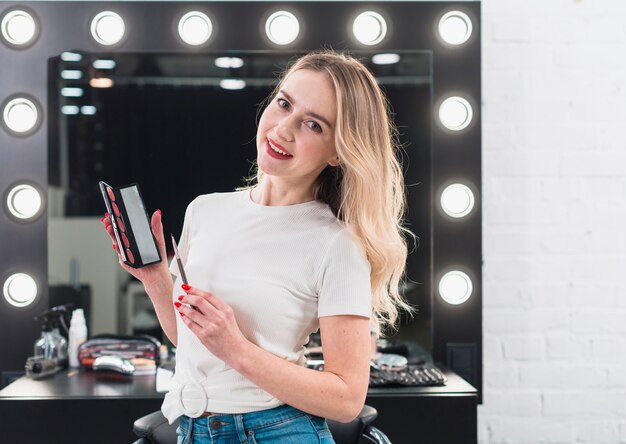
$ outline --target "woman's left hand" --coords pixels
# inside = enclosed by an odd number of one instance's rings
[[[188,294],[180,296],[174,304],[183,321],[199,339],[209,351],[229,365],[242,354],[245,346],[248,341],[239,328],[232,308],[213,294],[194,287],[183,285],[183,289]]]

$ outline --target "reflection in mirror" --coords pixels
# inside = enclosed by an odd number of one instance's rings
[[[121,269],[100,222],[105,210],[98,187],[99,179],[116,186],[138,182],[149,214],[161,208],[165,232],[180,236],[186,205],[199,194],[230,191],[244,184],[242,179],[250,175],[256,156],[256,123],[262,111],[261,104],[276,84],[277,76],[298,53],[264,51],[238,52],[200,54],[156,53],[99,53],[67,52],[50,59],[48,65],[49,105],[49,234],[49,283],[52,290],[79,288],[84,300],[86,287],[91,307],[90,333],[151,334],[165,341],[142,285]],[[426,51],[401,51],[394,54],[352,52],[372,70],[389,99],[400,142],[405,146],[400,156],[404,167],[408,204],[407,225],[420,239],[419,248],[410,242],[405,293],[410,303],[419,306],[414,319],[403,317],[397,337],[416,340],[426,348],[431,349],[430,306],[432,260],[430,256],[431,202],[431,53]],[[168,261],[172,253],[168,244]]]

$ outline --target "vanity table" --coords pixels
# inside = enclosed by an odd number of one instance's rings
[[[36,381],[23,376],[0,391],[0,432],[3,442],[44,442],[48,444],[85,442],[94,443],[131,443],[137,439],[132,432],[132,425],[135,419],[160,409],[164,395],[159,378],[166,378],[170,373],[164,370],[158,374],[129,377],[110,372],[78,371],[63,371],[46,379]],[[477,442],[477,390],[450,370],[442,369],[448,381],[444,387],[369,388],[366,403],[379,410],[374,425],[385,433],[394,444],[473,444]]]

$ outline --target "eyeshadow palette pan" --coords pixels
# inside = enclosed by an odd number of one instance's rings
[[[160,262],[161,258],[154,236],[151,229],[150,221],[137,183],[117,187],[113,187],[100,180],[99,184],[106,208],[110,216],[116,240],[120,254],[124,263],[134,268],[140,268],[144,266]]]

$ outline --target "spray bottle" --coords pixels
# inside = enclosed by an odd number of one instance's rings
[[[48,359],[56,359],[58,352],[57,348],[58,346],[52,333],[51,318],[48,311],[46,311],[34,319],[43,319],[42,329],[40,338],[34,343],[34,356],[39,358]]]
[[[34,356],[46,359],[52,359],[56,360],[59,366],[63,368],[67,366],[67,341],[64,336],[60,333],[59,328],[62,325],[67,333],[67,327],[65,323],[64,316],[68,308],[71,304],[57,306],[43,312],[34,319],[43,320],[41,336],[35,344],[34,349]]]
[[[87,340],[87,329],[83,309],[78,308],[73,311],[69,331],[69,348],[68,352],[69,358],[69,363],[70,367],[75,368],[79,367],[80,363],[78,355],[78,351],[81,344]]]
[[[66,337],[70,334],[65,320],[65,316],[72,304],[65,304],[63,305],[57,306],[50,309],[52,313],[52,334],[57,344],[58,356],[58,362],[61,367],[66,368],[68,364],[68,343]],[[60,328],[62,326],[65,334],[61,334]]]

